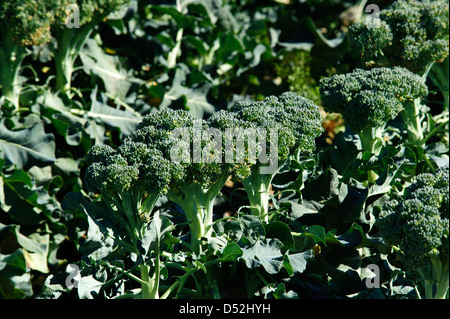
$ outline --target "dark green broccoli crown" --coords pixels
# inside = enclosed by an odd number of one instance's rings
[[[399,0],[380,12],[381,22],[379,26],[372,26],[373,20],[367,19],[352,26],[349,31],[352,45],[358,53],[363,67],[375,67],[386,66],[387,59],[391,66],[402,66],[417,74],[423,74],[430,63],[441,61],[449,54],[449,5],[447,0]]]
[[[401,259],[407,269],[414,270],[426,263],[429,256],[441,254],[443,257],[448,259],[448,250],[449,220],[448,216],[449,190],[449,184],[448,179],[449,167],[447,166],[437,170],[435,174],[427,173],[419,174],[410,186],[405,189],[403,198],[393,199],[385,203],[376,224],[382,236],[388,244],[398,246],[402,253]]]
[[[405,191],[405,199],[418,198],[425,202],[438,208],[442,216],[448,219],[449,215],[449,170],[447,165],[438,169],[434,174],[430,173],[424,173],[417,176],[414,181]]]
[[[19,0],[2,0],[0,4],[0,41],[2,37],[6,37],[10,38],[19,45],[22,46],[41,45],[51,40],[50,27],[54,20],[51,2],[43,1]]]
[[[86,157],[86,163],[88,166],[94,163],[99,162],[103,164],[107,163],[107,162],[110,158],[116,154],[116,152],[113,148],[108,145],[100,144],[96,144],[91,148]]]
[[[138,130],[145,127],[153,127],[158,130],[169,131],[173,131],[174,129],[186,127],[192,127],[193,123],[196,118],[189,112],[185,110],[175,110],[165,107],[158,111],[145,116],[140,123],[137,128]]]
[[[323,132],[321,116],[319,108],[311,101],[293,92],[285,92],[278,97],[274,96],[267,97],[263,101],[251,102],[238,102],[231,110],[236,117],[250,123],[250,127],[265,129],[268,135],[266,139],[269,143],[271,129],[278,131],[278,155],[280,159],[284,159],[291,154],[298,152],[303,153],[312,152],[315,148],[315,139]]]
[[[136,142],[127,137],[117,151],[127,160],[128,164],[138,168],[139,174],[136,184],[142,187],[149,194],[162,194],[167,192],[168,186],[171,180],[171,164],[168,160],[164,158],[162,152],[156,149],[147,147],[147,144],[140,142]]]
[[[157,150],[152,149],[149,156],[146,161],[141,163],[139,167],[140,174],[139,179],[145,191],[150,194],[163,194],[167,193],[170,184],[173,178],[174,172],[173,164],[169,161],[163,157],[161,152]]]
[[[237,113],[224,110],[215,113],[208,118],[207,123],[209,127],[220,130],[222,134],[222,158],[233,179],[238,180],[248,176],[251,172],[251,167],[256,161],[256,154],[254,161],[250,160],[248,154],[248,149],[251,143],[257,152],[258,149],[254,140],[255,139],[249,138],[247,129],[255,129],[255,126],[251,123],[239,118]],[[238,157],[237,142],[238,140],[243,141],[242,157]]]
[[[200,184],[206,188],[213,184],[218,178],[224,174],[228,174],[230,168],[223,161],[221,157],[215,160],[216,150],[213,146],[214,140],[212,136],[208,137],[205,134],[209,128],[206,121],[193,117],[188,111],[182,110],[175,110],[168,108],[163,108],[157,112],[145,116],[135,132],[131,134],[129,138],[134,141],[145,143],[148,147],[160,151],[164,159],[170,162],[171,186],[172,190],[179,189],[184,185],[188,185],[194,183]],[[194,151],[199,150],[196,154],[200,157],[194,159]],[[212,148],[205,148],[208,144]],[[174,153],[178,158],[173,158]]]
[[[94,146],[93,151],[88,154],[88,162],[92,163],[88,167],[85,174],[85,183],[88,191],[95,192],[99,192],[105,196],[112,197],[125,191],[129,191],[138,179],[139,171],[136,165],[128,165],[126,159],[109,147]]]
[[[382,50],[392,44],[393,36],[392,32],[389,26],[385,21],[379,20],[379,26],[374,27],[365,20],[361,20],[349,27],[349,37],[353,48],[353,52],[357,54],[362,68],[369,68],[374,66],[381,67],[387,67],[391,65]]]
[[[87,190],[93,192],[98,192],[104,196],[112,198],[125,192],[138,192],[141,187],[145,191],[141,194],[161,194],[166,192],[171,178],[171,165],[162,155],[160,151],[149,149],[144,143],[138,143],[125,139],[123,145],[116,150],[106,145],[97,145],[93,146],[87,156],[86,160],[88,167],[85,174],[85,182]]]
[[[420,77],[416,75],[404,68],[396,67],[392,68],[377,68],[369,70],[356,69],[351,73],[335,75],[331,77],[322,79],[320,83],[320,91],[324,108],[328,111],[342,114],[346,123],[355,133],[359,133],[366,128],[383,126],[390,120],[396,117],[399,112],[408,104],[417,98],[426,96],[428,92],[426,85],[422,82]]]
[[[283,112],[279,115],[279,119],[285,127],[293,132],[296,140],[296,145],[301,151],[303,153],[311,152],[315,150],[315,138],[321,135],[323,131],[322,120],[319,108],[312,101],[293,92],[285,92],[278,97],[283,107]]]

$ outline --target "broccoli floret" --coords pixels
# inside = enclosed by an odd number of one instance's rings
[[[350,39],[361,63],[361,67],[366,68],[390,66],[400,66],[406,68],[415,73],[425,77],[434,62],[442,61],[449,54],[449,5],[447,0],[398,0],[380,12],[380,25],[370,25],[373,21],[369,19],[362,20],[351,26],[349,30]]]
[[[120,148],[114,149],[106,145],[96,145],[92,147],[86,158],[87,167],[84,178],[87,191],[94,193],[99,193],[116,220],[121,226],[125,226],[127,233],[132,234],[136,243],[144,234],[144,228],[149,220],[152,211],[159,197],[167,191],[170,178],[170,162],[165,159],[159,151],[150,149],[144,144],[126,140]]]
[[[54,8],[55,22],[52,26],[52,32],[57,44],[53,49],[53,53],[56,70],[56,89],[60,91],[66,91],[70,89],[74,65],[80,51],[98,24],[102,22],[109,14],[129,2],[129,0],[83,0],[79,1],[67,0],[51,0],[55,2]],[[79,18],[79,25],[71,25],[69,28],[67,22],[75,23],[75,16]],[[69,16],[73,13],[73,17]]]
[[[145,116],[135,132],[130,135],[129,139],[135,142],[139,142],[159,151],[164,159],[170,162],[168,172],[170,182],[168,186],[166,195],[169,200],[177,204],[182,208],[189,223],[192,244],[194,251],[200,252],[200,239],[204,237],[209,238],[212,234],[213,212],[213,205],[215,199],[231,174],[231,165],[222,161],[221,154],[214,145],[209,145],[214,142],[213,136],[208,136],[209,128],[204,120],[193,117],[188,111],[164,108],[159,111]]]
[[[228,111],[221,111],[211,116],[208,120],[209,125],[225,132],[224,141],[226,152],[225,156],[236,153],[232,170],[234,179],[240,179],[247,193],[251,208],[251,213],[258,216],[263,220],[267,221],[270,195],[270,189],[273,178],[289,161],[293,157],[298,158],[299,154],[305,154],[315,150],[315,140],[323,131],[319,108],[311,101],[292,92],[286,92],[278,97],[271,96],[262,101],[253,102],[241,101]],[[241,147],[237,143],[241,143]]]
[[[5,0],[0,3],[0,83],[2,95],[18,110],[19,104],[19,97],[21,89],[21,82],[19,74],[20,68],[25,58],[28,54],[27,48],[34,45],[38,46],[49,42],[51,38],[50,30],[50,26],[54,19],[53,15],[50,10],[52,9],[51,1]]]
[[[409,114],[416,103],[420,103],[420,98],[427,95],[428,89],[419,76],[403,68],[395,67],[393,68],[376,68],[369,70],[356,69],[351,73],[335,75],[331,77],[322,79],[320,83],[320,89],[323,106],[327,111],[341,113],[347,126],[360,137],[362,150],[378,155],[384,140],[382,134],[385,126],[389,120],[393,119],[404,110]],[[411,122],[408,132],[412,134],[418,128]],[[418,120],[414,118],[416,125]]]
[[[417,274],[424,291],[423,297],[427,299],[434,298],[444,298],[448,290],[449,282],[449,253],[448,249],[449,231],[449,167],[445,166],[438,169],[434,174],[428,173],[419,174],[405,190],[403,196],[397,199],[392,199],[384,204],[376,223],[379,233],[389,245],[395,246],[400,253],[400,259],[407,272]]]

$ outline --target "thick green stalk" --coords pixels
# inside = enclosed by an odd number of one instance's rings
[[[401,115],[406,126],[407,130],[407,142],[416,145],[420,144],[423,138],[423,132],[421,122],[421,111],[420,113],[421,105],[421,99],[418,98],[408,105],[407,104],[402,112],[401,110]]]
[[[167,195],[169,200],[179,205],[183,210],[189,223],[189,226],[191,234],[191,243],[193,251],[197,253],[201,251],[200,242],[203,237],[209,238],[212,234],[214,200],[220,192],[223,186],[228,178],[228,174],[224,174],[218,178],[216,182],[207,189],[204,189],[199,183],[193,183],[187,186],[183,187],[181,191],[177,192],[169,191]]]
[[[383,135],[384,126],[382,127],[369,127],[362,130],[359,134],[360,139],[361,143],[361,147],[363,152],[368,152],[377,156],[380,152],[383,145],[383,138],[382,133]],[[369,182],[373,182],[378,179],[378,175],[374,171],[370,170],[367,173]]]
[[[362,130],[359,134],[360,139],[361,143],[361,147],[363,152],[369,152],[375,155],[378,155],[383,145],[383,138],[382,133],[383,135],[384,126],[382,127],[369,127]]]
[[[96,19],[96,20],[84,25],[79,28],[70,28],[62,26],[54,32],[57,46],[54,50],[54,61],[56,69],[56,90],[64,92],[70,90],[71,86],[72,76],[76,60],[78,57],[81,50],[90,36],[96,25],[102,19]]]
[[[159,260],[158,254],[156,258],[155,268],[155,272],[152,277],[149,274],[149,267],[145,264],[140,264],[141,278],[142,281],[141,286],[141,293],[142,299],[159,299],[159,267],[160,269]]]
[[[260,166],[256,165],[252,167],[252,173],[247,177],[241,180],[247,194],[251,208],[251,214],[260,217],[261,221],[265,221],[268,222],[268,215],[270,195],[270,189],[271,183],[275,174],[260,174]]]
[[[436,255],[430,257],[431,264],[425,266],[418,271],[422,278],[422,284],[424,289],[425,295],[425,299],[443,299],[445,298],[449,288],[449,260],[442,260],[440,255]]]
[[[194,252],[199,253],[200,251],[200,241],[202,237],[210,237],[212,233],[213,202],[215,197],[211,200],[207,198],[206,194],[199,184],[194,184],[181,194],[174,194],[169,191],[168,196],[169,200],[179,205],[183,210],[188,221],[191,235],[191,244]]]
[[[12,41],[11,36],[7,30],[0,28],[0,38],[2,38],[0,53],[0,82],[2,95],[6,97],[8,101],[12,103],[17,111],[19,108],[19,99],[21,88],[20,78],[19,74],[21,66],[26,55],[25,49]]]

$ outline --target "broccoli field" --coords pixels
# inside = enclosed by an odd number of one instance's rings
[[[0,0],[0,299],[219,299],[226,300],[301,299],[449,299],[449,0],[84,0]],[[227,304],[222,312],[237,313],[241,309]],[[174,310],[189,314],[188,304]],[[194,314],[209,310],[192,306]]]

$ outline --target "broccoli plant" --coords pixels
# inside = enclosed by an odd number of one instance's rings
[[[361,67],[366,68],[385,66],[400,66],[420,75],[425,79],[433,63],[443,61],[449,52],[449,5],[447,0],[398,0],[380,12],[379,17],[380,19],[376,25],[372,19],[364,19],[351,26],[349,30],[350,40],[359,57]]]
[[[351,45],[358,58],[359,63],[361,68],[388,67],[398,66],[406,68],[416,74],[420,75],[424,84],[434,64],[443,62],[449,53],[449,5],[447,0],[398,0],[380,12],[379,19],[367,19],[359,21],[350,27],[349,34]],[[420,125],[422,113],[420,104],[416,103],[402,111],[402,116],[408,129],[408,142],[412,144],[421,145],[424,136]],[[446,85],[438,84],[444,97],[444,110],[448,110],[448,89],[444,89]],[[448,76],[442,80],[448,83]],[[435,81],[435,73],[430,77]],[[448,122],[448,115],[446,120],[440,122]]]
[[[213,136],[209,136],[208,126],[204,120],[193,117],[188,111],[164,108],[158,112],[147,115],[138,126],[137,130],[126,139],[138,143],[144,143],[149,148],[154,149],[161,153],[165,161],[170,162],[169,181],[166,195],[169,200],[179,205],[183,210],[189,225],[191,237],[191,243],[195,252],[200,252],[200,239],[204,237],[208,238],[212,235],[213,212],[214,200],[220,192],[232,172],[233,164],[223,163],[220,157],[220,153],[214,145],[207,145],[214,142]],[[221,143],[216,145],[221,147]]]
[[[263,220],[268,221],[268,213],[271,183],[273,179],[289,162],[291,158],[298,159],[300,155],[311,152],[315,149],[315,139],[323,132],[320,110],[313,102],[292,92],[285,92],[278,97],[271,96],[262,101],[256,102],[238,102],[230,111],[221,111],[211,116],[208,121],[212,127],[216,127],[229,132],[231,128],[232,135],[225,134],[226,138],[237,139],[225,146],[226,153],[236,153],[234,160],[239,167],[233,170],[239,174],[233,176],[241,180],[249,199],[252,214],[258,216]],[[244,151],[240,152],[239,147]]]
[[[123,231],[123,238],[115,238],[123,245],[127,246],[131,252],[140,255],[145,254],[150,247],[142,247],[152,230],[150,224],[153,209],[160,196],[166,193],[170,179],[170,164],[158,150],[150,149],[144,144],[127,140],[116,150],[106,145],[96,145],[92,147],[87,157],[88,167],[85,174],[85,184],[88,191],[101,194],[101,200],[106,204],[112,219]],[[160,262],[159,247],[154,247],[155,257],[153,275],[150,275],[149,266],[145,263],[140,263],[142,295],[143,298],[158,298]]]
[[[99,193],[114,217],[125,229],[127,233],[132,235],[134,243],[143,238],[145,230],[145,224],[150,218],[151,213],[160,195],[166,193],[170,178],[170,163],[162,157],[161,153],[154,149],[149,149],[144,143],[134,143],[130,141],[125,141],[117,150],[105,145],[96,145],[92,147],[87,156],[87,162],[88,166],[84,177],[87,190],[93,193]]]
[[[403,197],[392,199],[384,204],[376,224],[381,235],[388,244],[393,246],[400,255],[400,260],[406,271],[416,275],[423,289],[422,298],[431,299],[431,298],[440,299],[445,298],[449,285],[449,166],[438,168],[435,174],[425,173],[417,175],[412,184],[405,189]]]
[[[83,0],[74,2],[73,0],[54,0],[58,4],[54,6],[55,16],[55,21],[51,30],[56,41],[56,45],[53,49],[53,53],[56,70],[56,89],[59,91],[66,91],[71,88],[72,74],[74,70],[74,65],[78,56],[86,41],[95,29],[97,25],[101,22],[112,12],[128,2],[130,0]]]
[[[420,98],[427,95],[428,89],[418,76],[404,68],[396,67],[392,68],[376,68],[369,70],[356,69],[351,73],[335,75],[321,80],[320,85],[321,98],[325,109],[332,112],[341,113],[346,123],[354,133],[359,134],[362,150],[378,155],[384,143],[383,132],[388,121],[394,119],[400,112],[405,111],[408,115],[413,108],[411,104],[420,104]],[[421,127],[417,117],[413,117],[408,123],[408,134],[416,138],[421,135]]]
[[[17,1],[4,0],[0,5],[0,83],[2,95],[18,110],[19,106],[19,97],[22,85],[20,75],[20,70],[24,60],[27,55],[30,47],[34,45],[43,45],[51,40],[50,27],[54,17],[50,10],[52,7],[51,1],[38,2],[25,0]]]

